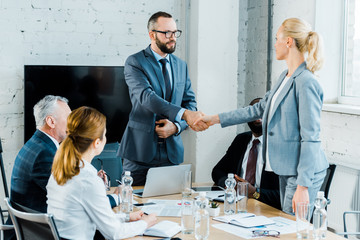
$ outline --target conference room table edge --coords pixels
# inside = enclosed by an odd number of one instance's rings
[[[268,217],[282,217],[296,221],[295,216],[288,214],[284,212],[259,201],[251,198],[248,201],[248,212],[253,213],[258,216],[262,215]],[[222,223],[212,219],[214,217],[210,217],[210,224],[209,235],[208,240],[228,240],[245,239],[240,237],[222,230],[216,228],[211,225]],[[148,201],[148,199],[176,200],[181,200],[181,193],[177,194],[167,195],[152,197],[142,198],[134,195],[134,200],[140,203],[144,203]],[[281,234],[279,238],[271,237],[266,237],[254,238],[257,239],[287,239],[285,240],[297,239],[295,232],[291,234]],[[183,240],[191,240],[196,239],[194,234],[184,234],[181,232],[172,237],[177,237]],[[158,222],[165,220],[173,221],[178,223],[181,225],[181,217],[164,217],[158,216]],[[163,239],[162,237],[140,236],[134,236],[136,237],[127,238],[125,239],[132,240],[140,240],[159,239]],[[326,239],[331,240],[346,239],[332,232],[327,231]],[[214,183],[193,183],[193,186],[214,186]],[[220,216],[224,214],[223,209],[223,203],[220,203]],[[133,189],[140,189],[144,187],[138,186],[134,186]],[[116,212],[120,211],[120,207],[115,207],[114,210]],[[134,207],[134,211],[141,210],[141,208]],[[192,197],[196,197],[199,193],[195,192]],[[111,187],[110,193],[114,191],[115,187]],[[310,239],[314,239],[311,236]]]

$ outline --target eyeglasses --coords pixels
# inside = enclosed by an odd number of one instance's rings
[[[178,38],[180,37],[182,32],[181,30],[171,31],[165,31],[153,30],[151,31],[165,34],[165,37],[169,39],[170,38],[174,35],[177,39]]]
[[[259,237],[263,236],[268,237],[274,237],[279,238],[280,236],[280,232],[273,230],[254,230],[253,232],[252,230],[253,236],[254,237]]]

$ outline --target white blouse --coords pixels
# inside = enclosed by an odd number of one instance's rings
[[[84,240],[93,239],[96,229],[98,229],[106,239],[120,239],[142,234],[147,227],[147,223],[142,220],[125,224],[125,214],[115,214],[111,208],[108,200],[103,182],[97,175],[96,169],[88,162],[84,160],[84,167],[80,168],[80,173],[69,180],[62,186],[58,185],[53,176],[50,176],[47,186],[47,203],[48,205],[47,212],[53,214],[59,234],[62,238],[71,239]]]

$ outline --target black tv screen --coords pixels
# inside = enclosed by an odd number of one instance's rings
[[[81,106],[89,106],[95,108],[104,114],[107,118],[107,143],[120,142],[128,120],[128,117],[132,107],[126,83],[124,77],[124,66],[65,66],[25,65],[24,83],[25,89],[24,123],[25,133],[25,142],[31,137],[36,129],[33,113],[33,106],[41,99],[48,94],[66,97],[69,101],[69,105],[71,109],[75,109]]]

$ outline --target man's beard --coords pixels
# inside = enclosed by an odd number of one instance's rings
[[[254,123],[256,122],[249,122],[248,125],[252,132],[258,135],[262,135],[262,123],[256,124]]]
[[[170,54],[174,52],[176,48],[176,43],[175,41],[171,41],[167,42],[170,43],[174,42],[175,44],[174,46],[170,48],[168,47],[167,47],[166,43],[159,42],[161,41],[157,38],[156,39],[156,44],[160,50],[164,53],[166,53]]]

